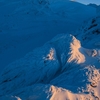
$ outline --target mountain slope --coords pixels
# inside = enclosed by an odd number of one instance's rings
[[[1,1],[3,6],[0,6],[3,10],[3,8],[7,9],[9,6],[8,12],[9,16],[2,17],[6,14],[6,10],[2,11],[2,16],[0,16],[2,20],[1,22],[0,45],[0,53],[1,51],[0,57],[1,65],[6,65],[12,61],[19,58],[20,59],[13,62],[6,67],[4,69],[0,74],[0,100],[99,100],[100,98],[100,41],[100,31],[99,33],[100,27],[100,11],[99,7],[97,10],[98,14],[94,18],[96,11],[96,9],[80,4],[76,2],[70,2],[67,0],[62,1],[60,0],[47,0],[43,1],[33,0],[26,1],[22,0],[14,1],[10,0],[10,2],[3,0],[7,2]],[[87,19],[90,21],[85,21],[80,29],[77,30],[78,26],[82,24],[82,20],[83,21]],[[49,42],[48,40],[58,33],[58,35],[51,40]],[[72,35],[68,34],[70,33],[75,34],[76,38]],[[4,18],[7,18],[6,23],[4,23]],[[66,31],[67,34],[59,34]],[[25,53],[28,54],[22,58]],[[45,42],[46,42],[42,47],[41,45]],[[9,10],[13,8],[13,11]],[[71,32],[70,30],[74,31],[76,32]],[[33,50],[36,46],[37,48]],[[13,56],[18,55],[15,57]]]
[[[97,16],[93,18],[92,18],[88,21],[83,24],[82,27],[77,30],[75,35],[76,35],[77,38],[81,41],[83,46],[87,48],[95,48],[99,49],[100,47],[100,7],[98,7],[97,10]]]
[[[25,0],[3,0],[1,1],[0,2],[1,6],[0,7],[0,14],[1,12],[0,19],[1,19],[0,24],[0,67],[1,65],[0,70],[13,61],[18,59],[22,57],[27,53],[31,51],[35,48],[41,46],[46,42],[48,41],[56,35],[60,33],[65,33],[67,32],[76,30],[81,24],[83,21],[88,19],[95,15],[96,11],[96,9],[76,2],[72,2],[67,0]],[[9,57],[10,56],[9,60],[7,57],[8,56]]]
[[[10,64],[10,65],[6,67],[0,75],[0,96],[2,100],[6,98],[13,100],[13,98],[16,98],[24,100],[63,100],[67,99],[74,100],[81,100],[79,99],[85,100],[89,99],[92,100],[99,99],[100,97],[100,90],[99,92],[100,84],[100,68],[99,63],[100,65],[100,58],[99,60],[100,54],[100,50],[88,49],[82,47],[81,44],[74,36],[66,34],[60,34],[47,43],[42,47],[36,49],[29,53],[23,58]]]

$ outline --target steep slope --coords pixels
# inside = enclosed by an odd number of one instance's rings
[[[75,35],[76,35],[77,38],[81,41],[83,46],[87,48],[98,48],[96,49],[100,48],[100,7],[98,7],[97,10],[97,16],[93,18],[88,21],[85,22],[80,29],[77,30]]]
[[[96,9],[76,2],[73,2],[66,0],[24,0],[4,0],[0,1],[0,45],[0,70],[10,63],[11,62],[24,56],[24,55],[32,50],[37,47],[41,46],[57,34],[61,33],[65,33],[67,32],[76,30],[81,24],[83,21],[88,19],[95,15],[96,11]],[[8,58],[9,56],[9,60]]]
[[[95,100],[99,100],[100,96],[100,90],[99,92],[100,84],[100,58],[99,60],[100,54],[100,50],[88,49],[83,48],[81,45],[80,41],[75,38],[74,36],[66,34],[60,34],[47,43],[43,46],[34,50],[26,55],[25,57],[12,63],[4,69],[2,73],[0,75],[0,99],[3,100],[8,99],[13,100],[14,98],[17,100],[64,100],[68,99],[73,100],[88,100],[86,99]]]

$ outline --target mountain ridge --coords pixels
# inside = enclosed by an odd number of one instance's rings
[[[43,46],[44,47],[39,48],[28,54],[23,58],[13,63],[4,69],[4,70],[0,76],[2,76],[0,79],[0,91],[1,89],[0,94],[2,97],[4,94],[10,96],[8,95],[12,95],[20,98],[23,100],[25,100],[27,98],[35,98],[34,95],[35,97],[34,91],[32,96],[29,94],[26,96],[21,93],[19,94],[20,91],[25,91],[22,93],[26,94],[27,93],[27,89],[29,88],[29,92],[31,87],[36,88],[34,87],[35,83],[37,88],[38,87],[40,83],[40,86],[41,88],[45,87],[44,83],[45,85],[46,83],[47,87],[52,87],[51,92],[48,90],[51,88],[47,88],[48,93],[46,95],[53,93],[51,94],[47,100],[49,99],[54,100],[59,97],[53,94],[55,94],[57,89],[55,86],[59,87],[62,87],[71,91],[73,91],[71,94],[73,98],[77,98],[78,99],[80,98],[80,94],[78,94],[79,91],[80,91],[81,91],[83,100],[85,99],[83,98],[94,98],[98,97],[99,99],[99,94],[96,94],[95,90],[94,93],[95,95],[91,94],[85,94],[87,95],[86,97],[84,93],[87,92],[87,91],[92,94],[91,89],[93,90],[96,89],[93,87],[98,87],[100,83],[99,80],[99,76],[100,78],[98,67],[99,69],[99,63],[100,63],[97,58],[98,57],[100,56],[99,51],[88,50],[81,47],[80,43],[76,38],[71,35],[65,34],[61,34],[63,35],[59,35]],[[67,95],[63,97],[62,91],[64,91],[60,88],[59,88],[61,93],[59,95],[61,96],[60,99],[63,98],[62,100],[64,100],[64,98],[71,98]],[[74,93],[73,95],[74,91],[78,96],[78,98]],[[37,97],[38,98],[42,98],[41,96]],[[79,88],[81,89],[78,91],[77,89]],[[78,72],[80,75],[81,76],[78,75],[77,77]],[[74,81],[76,78],[77,82]],[[40,90],[35,89],[39,92]],[[68,90],[65,90],[65,94],[67,91]],[[40,99],[35,99],[38,100],[42,100]],[[54,86],[50,86],[53,85],[55,85]],[[20,87],[21,89],[21,90],[19,89]],[[45,95],[45,93],[42,94]],[[43,99],[45,97],[44,95]],[[79,49],[80,47],[80,51]],[[67,73],[67,77],[66,75]],[[85,81],[84,79],[85,77]],[[9,88],[8,86],[9,84]]]
[[[68,33],[77,29],[81,24],[84,20],[87,20],[96,14],[96,9],[85,5],[80,4],[76,2],[72,2],[66,1],[66,0],[61,3],[61,0],[59,1],[56,0],[57,3],[46,3],[46,5],[42,4],[37,4],[37,0],[36,1],[35,5],[33,2],[34,0],[29,0],[25,1],[23,0],[12,1],[12,0],[8,2],[7,0],[5,1],[2,0],[1,3],[4,5],[0,6],[1,17],[0,15],[1,22],[0,20],[0,60],[1,58],[0,64],[2,67],[2,68],[0,67],[1,71],[2,69],[3,67],[7,66],[7,65],[15,60],[19,59],[29,52],[36,48],[41,46],[48,41],[58,34],[63,33]],[[10,56],[9,60],[7,59],[6,55]]]
[[[99,32],[100,26],[99,24],[100,20],[100,15],[99,17],[100,11],[98,7],[96,16],[96,9],[91,7],[86,6],[76,2],[72,2],[66,1],[60,2],[61,0],[50,3],[52,4],[42,2],[43,5],[37,4],[35,7],[31,8],[33,5],[31,1],[24,1],[22,2],[19,0],[16,5],[16,1],[2,6],[1,8],[11,6],[8,10],[9,15],[5,14],[6,21],[7,21],[1,29],[7,29],[0,31],[0,44],[1,42],[0,49],[1,55],[0,57],[3,64],[7,63],[6,59],[10,64],[4,68],[0,74],[0,100],[67,100],[99,100],[100,96],[100,56],[100,42],[99,44],[100,36]],[[15,7],[11,13],[10,9],[13,8],[12,4],[15,4]],[[16,59],[21,58],[15,61],[14,55],[16,54]],[[82,25],[78,30],[77,25]],[[12,27],[12,24],[15,22],[16,25]],[[68,30],[70,25],[74,25]],[[83,14],[84,15],[89,15],[84,18]],[[9,19],[12,22],[9,25]],[[84,22],[83,24],[81,23],[82,19]],[[56,35],[52,40],[51,38],[55,35]],[[1,17],[3,23],[4,19]],[[14,62],[13,63],[12,58],[14,58]],[[73,16],[77,16],[74,19]],[[22,55],[26,55],[23,58]],[[5,26],[8,24],[9,27]],[[20,8],[21,4],[23,6]],[[41,46],[44,42],[45,44]],[[18,52],[21,50],[20,54]],[[86,9],[88,9],[87,11],[86,13]],[[6,10],[4,12],[2,11],[3,14]],[[49,35],[49,37],[46,36]],[[37,32],[35,33],[32,32]]]

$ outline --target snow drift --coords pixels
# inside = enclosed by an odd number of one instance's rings
[[[47,43],[43,46],[34,50],[26,55],[25,57],[12,63],[4,69],[2,73],[0,75],[0,99],[3,100],[7,99],[14,100],[12,99],[19,100],[64,100],[68,99],[73,100],[88,100],[86,99],[95,100],[99,100],[100,96],[100,65],[100,50],[88,49],[82,47],[80,41],[75,38],[74,36],[66,34],[60,34]]]

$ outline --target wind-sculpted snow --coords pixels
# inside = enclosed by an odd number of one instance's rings
[[[96,8],[90,7],[83,4],[81,4],[77,2],[73,2],[69,0],[0,0],[0,60],[0,71],[6,66],[10,63],[22,57],[27,53],[38,47],[42,46],[43,44],[52,39],[52,38],[58,34],[63,33],[68,33],[77,29],[83,22],[84,21],[96,15]],[[5,55],[10,56],[9,59],[8,61],[8,59]]]
[[[25,57],[18,60],[12,63],[4,69],[2,73],[0,75],[0,100],[99,100],[100,96],[100,58],[100,51],[95,49],[86,49],[82,47],[80,41],[75,38],[74,36],[66,34],[60,34],[45,44],[41,47],[34,50],[26,55]]]

